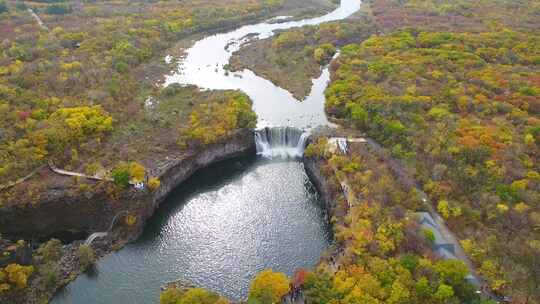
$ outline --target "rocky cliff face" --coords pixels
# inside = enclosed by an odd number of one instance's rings
[[[92,232],[106,230],[115,214],[124,210],[129,210],[131,214],[136,214],[139,220],[138,231],[142,230],[145,222],[169,193],[199,169],[216,162],[235,157],[255,151],[254,137],[252,130],[241,130],[220,143],[182,153],[173,153],[158,160],[162,164],[152,174],[159,177],[161,182],[160,188],[154,193],[132,189],[126,190],[121,193],[111,194],[105,182],[92,184],[92,191],[73,191],[73,187],[48,187],[47,193],[40,195],[40,202],[19,202],[0,208],[0,233],[11,237],[22,238],[29,238],[71,235],[75,234],[79,236]]]
[[[318,159],[314,157],[304,157],[303,161],[306,172],[309,178],[319,193],[327,211],[331,213],[334,207],[334,203],[335,199],[332,191],[331,185],[327,177],[324,176],[322,171],[323,161]]]

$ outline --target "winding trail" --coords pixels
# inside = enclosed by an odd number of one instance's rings
[[[97,176],[93,176],[77,172],[65,170],[59,168],[55,166],[53,162],[49,160],[48,165],[51,170],[52,171],[56,173],[61,175],[68,176],[80,177],[92,180],[101,181],[108,181],[112,182],[114,180],[111,178],[106,178]]]
[[[66,176],[81,177],[83,178],[97,181],[101,181],[114,182],[114,179],[113,179],[109,177],[104,177],[88,175],[83,173],[65,170],[59,168],[55,166],[53,162],[49,160],[48,165],[51,171],[58,174]],[[138,184],[132,181],[129,181],[129,185],[134,186]]]
[[[44,30],[49,31],[49,29],[44,23],[41,19],[35,12],[33,9],[29,8],[27,8],[27,10],[30,14],[36,21],[40,27],[41,28]]]

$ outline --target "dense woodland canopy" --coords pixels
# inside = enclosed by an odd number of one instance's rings
[[[358,45],[347,45],[335,65],[334,81],[327,91],[327,111],[337,117],[345,118],[388,148],[394,157],[405,160],[416,173],[417,178],[453,229],[459,233],[467,250],[494,290],[502,290],[509,284],[518,290],[538,296],[539,234],[540,169],[538,165],[538,142],[540,138],[540,85],[539,81],[540,35],[504,30],[496,32],[467,33],[431,32],[409,30],[371,38]]]
[[[540,22],[540,1],[523,1],[372,0],[364,2],[361,13],[348,20],[280,32],[271,42],[256,41],[236,54],[236,67],[246,66],[303,96],[309,92],[310,79],[318,75],[318,61],[311,55],[321,44],[330,43],[340,49],[340,57],[330,65],[332,81],[326,92],[326,111],[340,124],[363,132],[383,145],[393,157],[403,161],[454,232],[458,234],[463,247],[490,288],[499,294],[512,295],[515,303],[538,302],[540,298],[540,184],[538,163],[540,132]],[[251,58],[242,59],[257,52],[274,65],[266,65]]]
[[[332,81],[326,92],[328,114],[342,125],[361,131],[382,144],[393,157],[404,162],[455,233],[480,274],[495,293],[512,295],[515,303],[540,303],[540,171],[538,160],[540,133],[540,0],[368,0],[359,18],[282,32],[266,42],[264,53],[275,70],[266,74],[282,75],[302,77],[287,70],[299,68],[310,75],[318,73],[320,65],[328,62],[338,47],[342,55],[331,65]],[[182,7],[171,1],[149,2],[78,2],[47,0],[29,2],[0,0],[0,131],[0,186],[23,176],[50,158],[66,167],[94,173],[106,167],[113,172],[116,183],[126,185],[130,179],[143,177],[145,168],[131,161],[134,153],[144,158],[146,150],[167,138],[176,150],[215,143],[217,139],[240,128],[253,128],[255,120],[248,98],[240,92],[200,92],[193,87],[157,89],[145,78],[155,67],[159,75],[162,51],[188,35],[257,18],[279,7],[283,2],[270,0],[182,1]],[[324,137],[307,148],[306,156],[321,162],[326,177],[332,181],[335,193],[340,192],[340,181],[347,180],[358,201],[352,206],[336,195],[338,207],[332,219],[336,239],[335,258],[325,257],[315,271],[301,271],[291,279],[267,269],[253,280],[248,301],[252,303],[274,303],[289,291],[290,284],[303,286],[305,296],[310,303],[483,303],[465,281],[466,267],[459,261],[441,261],[431,252],[430,235],[420,230],[412,213],[425,209],[414,190],[399,183],[382,160],[360,149],[345,157],[326,154]],[[34,266],[9,265],[0,269],[0,293],[24,290],[30,277],[39,275],[45,284],[56,284],[62,249],[57,240],[41,245]],[[186,290],[171,289],[162,294],[161,303],[227,303],[226,298],[197,288]],[[17,196],[32,197],[38,192],[27,187],[2,194],[0,204]],[[78,249],[77,256],[83,269],[96,257],[85,247]],[[49,29],[41,29],[25,8],[34,8]],[[156,134],[155,124],[167,130]],[[150,94],[159,102],[147,102]]]
[[[35,208],[52,191],[65,190],[68,196],[90,197],[95,193],[106,192],[112,205],[129,184],[146,180],[150,193],[160,188],[160,180],[149,173],[158,160],[172,154],[181,156],[198,146],[212,144],[240,130],[253,128],[257,118],[251,109],[251,102],[243,93],[230,91],[203,92],[194,87],[171,86],[164,88],[158,84],[177,62],[167,64],[163,59],[173,45],[180,43],[177,49],[202,33],[268,17],[284,3],[278,0],[236,0],[216,1],[200,0],[176,1],[64,1],[60,0],[6,1],[0,2],[0,123],[0,208]],[[72,280],[75,273],[67,273],[61,255],[73,255],[75,272],[84,271],[95,261],[96,255],[89,246],[67,250],[56,239],[42,245],[43,250],[34,250],[32,259],[21,262],[24,266],[15,263],[5,264],[29,250],[25,242],[15,244],[0,237],[0,303],[24,302],[33,297],[45,302],[51,296],[50,292]],[[92,183],[84,179],[45,175],[39,169],[50,161],[63,169],[112,179],[114,183]],[[135,215],[126,215],[122,226],[129,227],[139,223]],[[38,173],[23,183],[12,185],[34,171]],[[42,28],[28,10],[32,9],[44,23]],[[56,256],[46,253],[51,250],[59,252]]]
[[[228,26],[244,20],[260,17],[281,5],[281,1],[224,1],[219,3],[200,0],[184,1],[180,6],[173,2],[152,3],[120,1],[119,2],[85,3],[84,6],[78,5],[72,13],[73,2],[0,2],[0,184],[4,184],[28,173],[47,158],[65,159],[72,156],[62,154],[64,151],[80,150],[83,155],[87,146],[95,149],[130,120],[133,123],[134,115],[144,110],[144,95],[151,92],[153,84],[141,78],[149,74],[144,65],[155,61],[160,52],[188,34]],[[49,30],[41,29],[25,8],[32,7],[41,17]],[[60,12],[62,6],[69,6],[69,10]],[[145,118],[135,115],[137,121]],[[61,118],[67,125],[62,125]]]

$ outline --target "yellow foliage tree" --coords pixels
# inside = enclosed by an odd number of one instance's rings
[[[148,182],[148,188],[152,191],[153,191],[157,190],[160,186],[160,182],[159,178],[155,177],[151,177]]]
[[[278,303],[284,295],[288,294],[290,287],[290,282],[286,275],[282,273],[273,272],[270,268],[259,273],[251,283],[249,294],[249,299],[262,299],[269,296],[271,299],[272,303]]]
[[[131,162],[129,165],[129,174],[131,179],[135,182],[140,182],[144,181],[145,175],[145,167],[140,164],[136,162]]]
[[[27,287],[27,281],[29,277],[33,272],[34,270],[33,266],[24,266],[17,264],[10,264],[5,267],[4,271],[6,275],[7,282],[18,289],[23,289]]]

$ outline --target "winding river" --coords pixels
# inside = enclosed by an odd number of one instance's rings
[[[332,242],[325,211],[316,192],[308,178],[301,162],[294,158],[252,156],[220,163],[200,171],[175,191],[149,221],[141,237],[121,250],[101,258],[92,272],[83,274],[56,295],[51,303],[101,304],[124,303],[157,303],[161,286],[166,282],[182,279],[223,294],[234,300],[246,297],[250,282],[257,272],[267,268],[291,274],[299,267],[312,267],[318,263],[321,252]],[[232,55],[241,45],[247,34],[256,35],[260,39],[272,36],[278,30],[343,19],[360,9],[360,0],[342,0],[339,8],[322,17],[282,23],[262,23],[245,26],[231,32],[210,36],[197,42],[188,50],[177,71],[166,78],[166,85],[174,83],[193,84],[205,89],[238,89],[244,91],[253,101],[253,106],[259,118],[258,127],[292,126],[299,128],[308,128],[328,124],[324,111],[324,92],[329,79],[328,69],[324,69],[322,75],[314,80],[310,95],[301,103],[287,91],[248,70],[228,74],[224,68]]]

